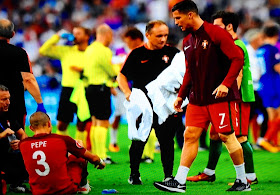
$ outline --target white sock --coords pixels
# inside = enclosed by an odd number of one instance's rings
[[[110,134],[110,143],[112,144],[116,144],[117,142],[117,131],[119,130],[115,129],[111,129]]]
[[[211,176],[215,174],[215,170],[210,169],[206,168],[205,168],[203,172],[204,173],[209,176]]]
[[[187,167],[183,166],[179,166],[177,173],[175,177],[175,178],[180,184],[184,184],[186,183],[186,179],[189,171],[190,169]]]
[[[246,173],[246,178],[252,181],[256,179],[256,173]]]
[[[247,180],[245,174],[245,165],[244,163],[239,165],[234,165],[236,172],[236,179],[240,179],[242,182],[243,183],[247,184]]]

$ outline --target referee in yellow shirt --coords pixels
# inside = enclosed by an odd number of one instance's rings
[[[84,74],[88,79],[88,83],[89,85],[86,91],[86,97],[89,105],[90,113],[92,117],[92,124],[90,134],[91,141],[91,145],[95,153],[106,162],[104,163],[110,164],[115,163],[106,155],[106,141],[107,133],[109,126],[109,118],[111,114],[111,100],[110,98],[111,94],[110,87],[112,87],[113,82],[114,78],[117,74],[114,70],[111,62],[112,58],[112,52],[109,47],[109,46],[113,39],[113,31],[107,24],[103,24],[98,26],[96,32],[96,39],[86,50],[86,63],[84,69]]]
[[[90,37],[90,30],[86,28],[78,26],[73,28],[74,42],[75,46],[57,45],[62,35],[58,33],[54,35],[48,40],[43,44],[39,51],[41,55],[60,60],[62,68],[62,83],[61,81],[62,88],[59,105],[57,117],[58,122],[57,127],[58,128],[57,132],[58,134],[67,135],[67,128],[70,122],[72,122],[74,115],[77,111],[77,106],[69,100],[74,87],[77,82],[80,78],[81,72],[83,71],[85,50],[88,46],[88,42]],[[85,145],[86,143],[87,132],[84,131],[85,127],[85,122],[81,122],[78,117],[77,127],[76,138],[82,140]]]

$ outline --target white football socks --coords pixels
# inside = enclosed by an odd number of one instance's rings
[[[205,168],[203,172],[204,173],[209,176],[211,176],[215,174],[215,170],[210,169],[206,168]]]
[[[184,184],[186,183],[186,179],[189,171],[190,169],[187,167],[183,166],[179,166],[177,173],[175,177],[175,178],[180,184]]]
[[[236,179],[240,179],[242,182],[243,183],[247,184],[247,180],[245,174],[245,164],[243,163],[239,165],[234,165],[234,167],[236,171]]]
[[[111,129],[110,132],[110,143],[112,144],[116,144],[117,142],[117,136],[118,130],[116,129]]]

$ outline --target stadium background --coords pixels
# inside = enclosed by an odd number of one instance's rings
[[[174,26],[174,22],[169,13],[170,8],[176,0],[63,0],[0,0],[0,18],[9,18],[15,23],[16,29],[16,35],[11,41],[11,43],[24,48],[27,52],[31,61],[34,74],[39,84],[46,109],[51,118],[55,131],[56,119],[60,90],[61,69],[58,61],[39,56],[38,50],[41,45],[56,32],[62,28],[71,32],[72,26],[81,25],[87,27],[93,30],[99,24],[105,22],[111,26],[114,30],[114,42],[111,48],[114,52],[117,48],[125,46],[120,39],[120,35],[125,27],[129,25],[135,25],[143,32],[147,21],[154,19],[160,19],[165,21],[170,27],[170,31],[169,42],[176,44],[183,36],[179,29]],[[143,164],[140,169],[142,178],[145,185],[141,186],[128,186],[127,181],[129,174],[129,166],[128,149],[130,142],[127,137],[127,125],[123,119],[119,137],[121,151],[118,153],[108,153],[119,163],[116,165],[108,165],[104,171],[98,171],[89,166],[90,177],[89,178],[90,183],[93,187],[91,194],[101,194],[102,189],[111,188],[117,189],[120,193],[129,194],[163,194],[155,189],[151,182],[162,179],[162,173],[159,153],[155,155],[155,163],[151,164]],[[249,28],[258,27],[264,22],[268,22],[272,19],[280,23],[280,0],[194,0],[197,4],[202,18],[209,21],[212,14],[218,10],[225,9],[239,13],[242,20],[238,33],[241,37]],[[280,180],[279,174],[280,170],[280,153],[272,154],[265,151],[255,151],[254,156],[256,167],[256,171],[260,184],[252,187],[253,191],[249,194],[280,194],[279,188]],[[226,183],[234,180],[234,170],[224,147],[224,151],[217,168],[217,181],[213,184],[197,183],[187,184],[187,192],[191,194],[223,194],[227,188]],[[203,170],[207,160],[208,152],[204,151],[199,153],[192,167],[190,175],[194,175]],[[36,103],[27,91],[25,96],[27,111],[27,119],[36,109]],[[175,153],[174,173],[175,173],[179,163],[181,150],[177,147]],[[75,133],[75,126],[72,124],[70,131],[73,137]],[[71,44],[61,40],[60,44]],[[28,135],[33,135],[30,131],[27,126]]]
[[[27,52],[32,66],[33,72],[36,77],[40,87],[45,105],[54,125],[56,122],[56,114],[60,91],[61,69],[59,61],[40,56],[38,51],[41,45],[49,38],[60,29],[64,29],[70,31],[74,26],[81,25],[93,30],[93,33],[96,26],[104,22],[111,26],[114,31],[114,42],[111,46],[113,52],[120,47],[125,47],[120,36],[126,26],[136,25],[144,34],[145,24],[148,20],[160,19],[166,22],[170,28],[169,44],[177,44],[184,35],[175,25],[170,13],[171,6],[179,0],[58,0],[26,0],[22,1],[14,0],[0,0],[0,18],[8,18],[15,23],[16,36],[11,39],[11,43],[24,48]],[[241,19],[241,23],[238,32],[241,38],[248,29],[261,26],[261,24],[272,20],[280,22],[280,0],[194,0],[198,6],[200,14],[204,20],[210,21],[211,15],[217,11],[223,9],[233,11],[238,13]],[[27,118],[30,114],[35,111],[35,103],[27,92],[26,94]],[[65,40],[61,40],[59,44],[72,44]]]

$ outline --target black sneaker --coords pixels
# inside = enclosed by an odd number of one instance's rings
[[[170,176],[166,177],[163,181],[164,182],[166,182],[170,180],[174,179],[174,176]]]
[[[250,185],[248,182],[247,184],[243,183],[242,182],[240,179],[236,179],[232,187],[227,190],[228,191],[251,191]]]
[[[158,189],[163,191],[174,192],[178,192],[185,193],[186,189],[186,184],[181,184],[176,180],[173,178],[167,181],[161,182],[154,182],[154,186]]]
[[[31,193],[31,191],[26,187],[27,186],[23,184],[15,186],[11,184],[9,187],[9,192],[20,193]]]
[[[133,174],[129,176],[128,183],[132,185],[142,185],[142,183],[140,175]]]
[[[104,164],[117,164],[117,163],[113,161],[110,157],[108,157],[102,160],[106,163]]]

